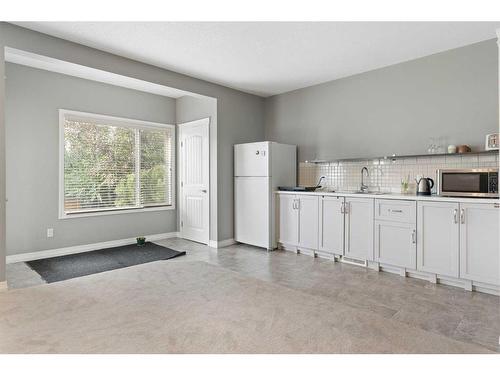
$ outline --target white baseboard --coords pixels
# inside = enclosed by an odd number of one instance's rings
[[[82,245],[73,246],[61,248],[45,250],[34,252],[6,256],[6,262],[7,264],[19,262],[23,262],[59,256],[92,251],[112,247],[122,246],[132,244],[136,242],[136,237],[132,238],[129,238]],[[164,233],[149,235],[145,235],[148,241],[157,241],[169,238],[178,237],[178,232],[170,232],[168,233]]]
[[[7,291],[8,290],[7,281],[2,281],[4,282],[0,282],[0,292],[5,291]]]
[[[233,238],[225,240],[221,241],[219,241],[209,240],[208,246],[214,248],[221,248],[229,246],[235,244],[236,242]]]

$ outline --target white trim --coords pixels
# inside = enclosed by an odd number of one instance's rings
[[[172,124],[167,124],[113,116],[63,109],[59,109],[59,200],[58,219],[68,219],[108,215],[148,212],[151,211],[176,210],[176,167],[176,126]],[[85,212],[68,214],[64,213],[64,147],[65,143],[64,134],[64,130],[65,120],[67,116],[77,118],[103,120],[111,125],[115,125],[123,127],[130,127],[134,129],[142,128],[149,129],[168,128],[172,132],[171,137],[172,144],[171,151],[171,181],[170,185],[172,200],[170,205],[164,206],[125,209],[107,210],[98,210],[86,213]]]
[[[235,238],[231,238],[229,239],[228,239],[220,241],[209,240],[208,246],[214,248],[221,248],[229,246],[238,243],[233,239]]]
[[[167,86],[162,85],[106,71],[85,66],[29,52],[9,47],[5,47],[5,61],[21,65],[44,70],[104,83],[112,85],[173,98],[179,98],[186,95],[198,97],[205,97],[205,96]]]
[[[63,109],[59,109],[60,119],[61,121],[61,114],[63,119],[67,115],[71,116],[77,120],[80,119],[87,120],[88,118],[105,121],[109,125],[115,125],[122,127],[141,128],[169,128],[175,130],[175,125],[173,124],[161,123],[136,119],[113,116],[93,113],[91,112],[86,112]]]
[[[23,262],[54,257],[59,256],[79,253],[126,245],[132,244],[136,242],[136,237],[109,241],[73,246],[61,248],[45,250],[35,252],[11,255],[6,257],[6,262],[7,264],[19,262]],[[178,237],[178,232],[170,232],[158,234],[145,235],[146,239],[150,241],[157,241],[169,238]]]
[[[7,281],[2,281],[4,282],[0,282],[0,292],[7,291],[8,289]]]
[[[112,209],[99,211],[85,212],[70,214],[65,214],[62,216],[57,217],[61,220],[89,217],[100,216],[114,215],[121,214],[140,213],[149,212],[171,210],[176,210],[174,203],[170,206],[166,206],[148,207],[141,208],[119,209]]]

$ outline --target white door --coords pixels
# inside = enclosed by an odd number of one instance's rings
[[[319,250],[328,253],[339,255],[344,255],[344,215],[343,211],[344,197],[333,197],[325,196],[320,199],[319,222]]]
[[[180,160],[179,166],[180,184],[180,196],[179,200],[180,212],[180,236],[183,238],[203,243],[208,244],[209,240],[209,118],[205,119],[179,124]]]
[[[234,146],[234,176],[266,177],[270,175],[269,171],[270,151],[269,142],[255,142],[257,143],[238,144]]]
[[[296,195],[288,194],[279,194],[279,242],[286,245],[298,246],[298,200]]]
[[[500,210],[497,204],[460,203],[460,277],[465,279],[499,285],[500,283],[500,267],[499,218]]]
[[[270,226],[270,208],[271,190],[269,177],[235,177],[235,239],[236,241],[261,247],[268,249],[272,249]]]
[[[345,221],[345,242],[346,240],[345,256],[360,260],[373,260],[374,246],[373,236],[374,220],[374,200],[367,198],[346,198],[345,209],[346,214]]]
[[[298,200],[299,218],[299,243],[300,247],[314,250],[318,250],[318,237],[319,227],[318,222],[319,200],[319,196],[313,196],[301,195]]]
[[[459,204],[450,202],[428,202],[420,201],[417,205],[417,270],[455,277],[459,277]]]

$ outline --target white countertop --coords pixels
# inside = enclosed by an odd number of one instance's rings
[[[387,199],[407,200],[424,201],[437,201],[458,202],[481,203],[499,203],[500,201],[498,198],[478,198],[456,197],[447,197],[434,195],[428,196],[418,196],[414,194],[406,194],[390,193],[378,194],[342,192],[343,191],[335,192],[317,190],[313,192],[281,191],[275,191],[275,194],[309,195],[328,196],[336,196],[364,198]]]

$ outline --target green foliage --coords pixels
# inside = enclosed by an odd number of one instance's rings
[[[121,127],[105,126],[82,122],[66,121],[65,132],[65,179],[65,209],[70,210],[123,207],[136,206],[137,198],[135,188],[136,183],[135,166],[135,138],[139,135],[141,144],[140,155],[140,202],[145,205],[154,204],[161,204],[166,202],[166,155],[165,150],[166,132],[159,130],[137,130]]]
[[[129,174],[121,179],[118,183],[115,190],[116,194],[115,205],[118,207],[134,206],[136,202],[135,197],[135,174]]]

